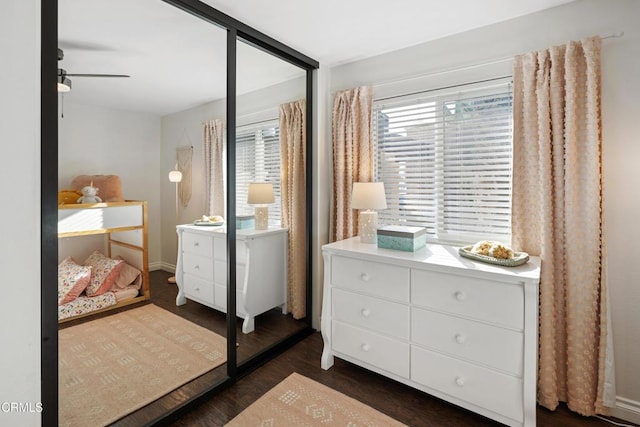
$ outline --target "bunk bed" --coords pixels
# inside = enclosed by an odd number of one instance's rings
[[[114,259],[121,259],[140,272],[136,285],[124,290],[108,291],[95,296],[80,295],[72,301],[59,305],[58,310],[60,323],[144,301],[150,299],[148,257],[147,201],[125,201],[117,202],[86,204],[72,204],[60,205],[58,211],[58,238],[95,235],[105,235],[106,257]]]

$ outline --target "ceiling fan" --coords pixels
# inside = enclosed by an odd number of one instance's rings
[[[63,68],[58,68],[57,87],[58,92],[68,92],[71,90],[72,84],[71,80],[67,77],[95,77],[118,78],[126,78],[130,77],[129,75],[119,74],[99,74],[91,73],[87,74],[71,73],[67,73]],[[64,53],[62,49],[58,48],[58,61],[61,61],[64,57]]]

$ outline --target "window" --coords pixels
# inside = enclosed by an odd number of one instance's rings
[[[379,223],[425,227],[430,238],[436,241],[468,243],[492,238],[509,244],[511,235],[512,106],[512,92],[509,82],[503,81],[482,87],[463,86],[438,93],[433,92],[374,101],[375,167],[376,181],[384,182],[388,208],[379,212]]]
[[[281,211],[280,202],[281,198],[280,175],[280,151],[279,124],[277,120],[265,121],[256,124],[238,127],[236,131],[236,211],[237,215],[253,215],[255,206],[247,204],[248,186],[249,182],[268,182],[273,184],[275,203],[269,206],[269,223],[280,225],[281,217]]]

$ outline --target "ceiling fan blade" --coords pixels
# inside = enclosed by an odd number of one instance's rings
[[[118,74],[90,74],[92,73],[87,74],[65,73],[66,76],[77,77],[97,77],[118,78],[126,78],[130,77],[130,75]]]

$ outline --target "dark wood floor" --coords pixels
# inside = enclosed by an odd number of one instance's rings
[[[239,380],[236,384],[216,395],[200,406],[171,424],[172,427],[221,426],[229,421],[265,393],[293,372],[298,373],[330,387],[362,402],[410,426],[418,427],[422,426],[439,427],[497,426],[502,425],[465,410],[349,363],[336,358],[334,366],[326,372],[320,368],[320,359],[322,348],[322,339],[320,333],[315,333],[281,355]],[[537,411],[537,426],[559,427],[609,426],[613,425],[599,419],[583,417],[569,411],[564,405],[553,412],[540,407]]]

